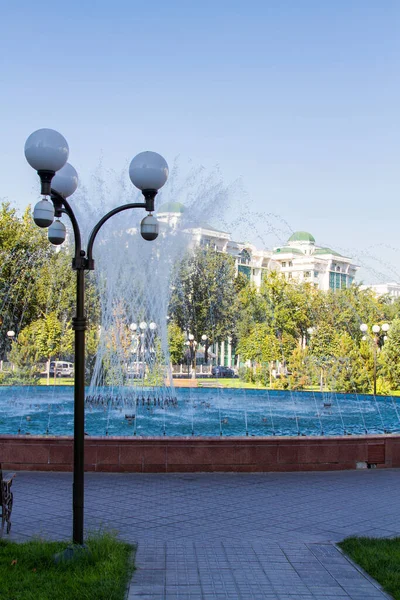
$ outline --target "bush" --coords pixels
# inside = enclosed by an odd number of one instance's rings
[[[0,385],[38,385],[40,380],[40,375],[36,368],[28,367],[21,367],[14,370],[5,372],[0,372]]]
[[[302,390],[309,386],[310,384],[310,380],[308,376],[303,374],[303,375],[299,374],[295,372],[289,378],[289,383],[290,389],[295,390]]]
[[[238,376],[239,374],[239,379],[247,383],[255,383],[256,379],[255,378],[254,372],[252,367],[240,367],[239,369]]]
[[[275,379],[273,379],[271,387],[271,389],[283,389],[285,390],[289,388],[290,383],[287,377],[282,377]]]

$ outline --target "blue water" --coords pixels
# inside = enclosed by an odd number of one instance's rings
[[[395,397],[388,396],[375,398],[371,395],[233,389],[207,388],[209,389],[176,389],[177,405],[160,406],[153,403],[153,390],[146,390],[142,399],[117,406],[96,406],[86,405],[85,430],[89,435],[130,436],[263,436],[332,435],[400,432],[400,401]],[[68,386],[47,387],[35,386],[2,386],[0,390],[0,434],[73,435],[73,388]],[[124,415],[136,416],[127,420]]]

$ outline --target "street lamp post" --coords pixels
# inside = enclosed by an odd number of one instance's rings
[[[80,228],[73,210],[67,199],[78,187],[78,176],[74,168],[68,163],[69,149],[67,141],[60,133],[51,129],[40,129],[29,135],[25,145],[25,156],[30,166],[36,170],[40,178],[42,200],[34,206],[33,217],[37,226],[48,229],[48,239],[52,244],[59,245],[64,242],[66,234],[65,226],[59,219],[66,213],[70,219],[75,237],[75,249],[72,267],[77,273],[76,300],[76,314],[72,321],[75,335],[74,436],[73,494],[73,544],[83,545],[84,511],[84,408],[85,386],[85,333],[87,325],[85,313],[85,271],[94,270],[93,247],[97,235],[103,224],[113,216],[128,209],[143,208],[149,213],[141,222],[141,234],[144,239],[150,241],[158,237],[158,221],[153,215],[155,195],[168,179],[168,165],[163,157],[153,152],[142,152],[132,159],[129,169],[129,176],[134,186],[141,190],[145,202],[125,204],[112,210],[102,217],[94,227],[90,235],[86,251],[82,248]]]
[[[15,335],[15,331],[11,330],[7,331],[7,336],[10,340],[12,345]],[[12,370],[14,370],[14,364],[12,364]]]
[[[208,336],[205,334],[204,333],[201,337],[204,347],[204,360],[207,365],[208,363]]]
[[[377,352],[379,344],[379,334],[381,330],[386,334],[391,326],[385,322],[382,326],[376,324],[371,327],[372,331],[374,335],[373,344],[373,358],[374,362],[373,371],[373,391],[375,397],[377,393]],[[360,331],[365,335],[368,330],[368,325],[364,323],[360,325]]]
[[[189,366],[191,363],[192,367],[192,375],[191,373],[192,378],[196,378],[196,368],[195,351],[197,344],[197,343],[194,339],[194,335],[190,333],[187,334],[187,339],[185,343],[187,347],[188,351],[188,378],[190,374]]]

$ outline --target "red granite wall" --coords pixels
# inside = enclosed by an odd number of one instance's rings
[[[400,467],[400,435],[382,435],[377,436],[311,437],[290,438],[286,437],[256,438],[163,438],[89,437],[85,439],[85,462],[87,471],[130,472],[208,472],[213,471],[250,472],[357,469],[357,463],[372,464],[379,468]],[[72,471],[72,438],[60,437],[7,436],[3,434],[0,438],[0,462],[5,470]]]

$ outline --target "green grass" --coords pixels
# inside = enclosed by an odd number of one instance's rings
[[[74,384],[74,378],[72,377],[66,377],[60,378],[62,377],[53,378],[55,377],[50,377],[49,381],[49,385],[51,386],[55,385],[59,386],[60,385],[66,385],[73,386]],[[42,376],[44,377],[40,377],[39,384],[39,385],[43,385],[46,386],[47,384],[47,376]]]
[[[248,383],[240,380],[236,378],[203,378],[197,377],[197,383],[206,383],[219,384],[223,386],[223,387],[232,388],[259,389],[267,389],[260,383]]]
[[[342,549],[372,577],[381,584],[385,591],[392,595],[395,600],[400,600],[400,538],[386,539],[378,539],[359,537],[349,537],[339,544]]]
[[[72,560],[55,564],[53,556],[67,547],[69,543],[47,542],[38,540],[19,544],[0,539],[0,600],[124,600],[126,586],[134,570],[131,557],[133,549],[130,545],[119,541],[111,533],[89,538],[87,544],[90,552],[85,553]]]

